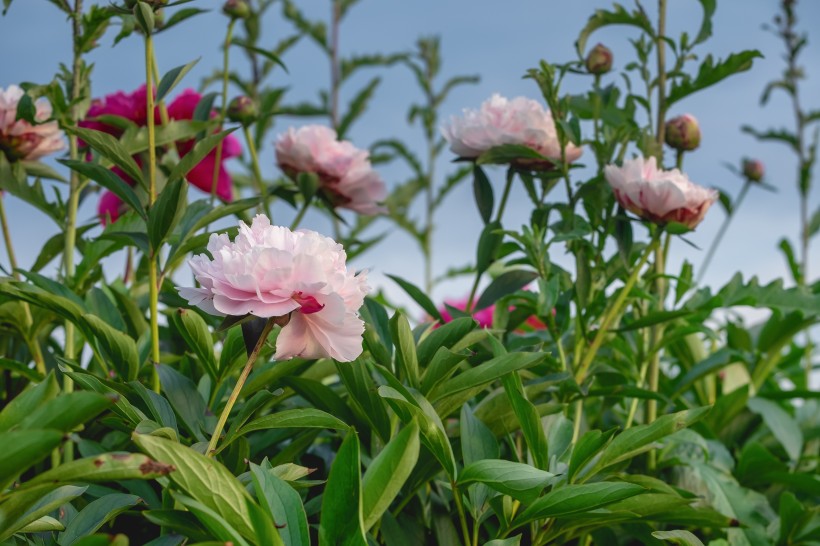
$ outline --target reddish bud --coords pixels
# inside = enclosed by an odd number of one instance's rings
[[[665,129],[665,143],[676,150],[685,151],[690,151],[696,149],[700,145],[701,137],[701,133],[698,122],[695,117],[689,114],[685,114],[667,121]]]
[[[765,173],[765,169],[764,165],[760,160],[752,159],[744,159],[742,165],[742,170],[743,174],[749,181],[758,182],[762,181]]]
[[[247,0],[227,0],[223,6],[222,10],[224,14],[233,19],[248,19],[251,15],[251,10]]]
[[[589,73],[597,75],[605,74],[611,70],[613,62],[613,55],[610,49],[599,43],[589,52],[585,62],[586,67]]]

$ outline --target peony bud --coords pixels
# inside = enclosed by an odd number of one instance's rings
[[[764,164],[760,160],[754,159],[744,159],[742,165],[742,171],[744,176],[750,181],[755,182],[759,182],[763,179],[765,172]]]
[[[589,73],[597,75],[605,74],[611,70],[613,61],[613,55],[610,49],[599,43],[590,51],[586,59],[586,67]]]
[[[258,114],[256,106],[253,100],[246,96],[242,95],[234,98],[229,104],[227,111],[227,116],[230,121],[247,125],[253,123],[256,119]]]
[[[246,0],[227,0],[223,6],[222,10],[224,14],[233,19],[248,19],[251,15],[251,10],[249,5]]]
[[[690,151],[695,149],[700,145],[701,135],[699,125],[695,117],[689,114],[685,114],[667,121],[665,128],[665,143],[676,150],[685,151]]]

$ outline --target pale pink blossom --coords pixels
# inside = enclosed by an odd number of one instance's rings
[[[362,214],[372,215],[386,212],[385,208],[379,204],[386,198],[387,194],[384,182],[372,168],[367,151],[358,149],[351,142],[338,140],[336,132],[329,127],[317,125],[308,125],[298,129],[290,128],[277,139],[275,146],[278,166],[293,179],[300,173],[313,173],[318,176],[320,183],[320,191],[332,206],[350,209]]]
[[[4,152],[9,160],[37,160],[45,156],[65,149],[64,133],[60,130],[57,121],[45,122],[52,116],[52,107],[46,98],[38,98],[35,102],[35,121],[39,122],[36,126],[24,120],[17,120],[17,111],[18,105],[25,93],[18,85],[11,85],[6,89],[0,88],[0,152]]]
[[[331,357],[339,361],[352,361],[361,354],[364,324],[357,314],[369,289],[365,272],[355,274],[346,267],[346,254],[342,246],[331,239],[309,230],[292,231],[285,227],[271,225],[267,216],[257,215],[250,226],[240,221],[239,232],[232,243],[226,234],[211,235],[207,248],[213,259],[204,254],[192,257],[189,263],[201,288],[180,288],[178,292],[192,304],[211,314],[241,316],[248,314],[264,318],[291,316],[277,338],[274,358],[281,360],[294,357],[313,358]]]
[[[677,169],[666,171],[657,168],[655,157],[646,159],[640,157],[624,162],[622,166],[609,165],[604,168],[605,177],[611,186],[618,202],[624,207],[642,218],[662,225],[673,221],[693,229],[701,222],[709,208],[718,196],[718,192],[698,185],[690,181],[686,175]]]
[[[465,109],[460,117],[453,116],[449,123],[442,126],[442,134],[449,144],[451,151],[460,157],[472,159],[493,148],[503,145],[519,145],[528,147],[550,160],[550,165],[540,165],[530,160],[523,160],[521,164],[539,168],[548,168],[561,161],[561,148],[552,114],[539,103],[534,100],[523,97],[518,97],[511,100],[495,93],[491,98],[482,103],[478,110]],[[569,142],[565,148],[566,161],[570,163],[575,161],[582,155],[582,149]]]

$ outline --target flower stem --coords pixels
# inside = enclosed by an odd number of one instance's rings
[[[461,494],[455,481],[451,481],[451,486],[460,522],[464,545],[467,546],[471,545],[470,535],[467,523],[463,502],[461,498]]]
[[[250,131],[249,126],[243,124],[243,131],[248,147],[251,159],[251,164],[255,186],[256,190],[260,197],[261,201],[258,207],[259,212],[265,212],[269,219],[273,220],[270,211],[267,197],[265,194],[264,186],[255,143]]]
[[[666,91],[666,78],[667,76],[665,66],[665,35],[667,8],[667,0],[658,0],[658,26],[656,34],[657,62],[657,84],[658,88],[657,105],[656,136],[658,147],[659,161],[659,165],[662,165],[663,146],[665,138]]]
[[[28,302],[22,302],[24,314],[24,325],[26,329],[26,340],[36,367],[37,371],[45,377],[46,372],[45,364],[42,353],[36,337],[32,331],[33,319],[30,307]],[[4,203],[4,199],[0,195],[0,227],[3,231],[3,235],[7,250],[12,276],[19,281],[20,277],[17,263],[6,215]]]
[[[713,257],[715,252],[727,230],[735,212],[741,204],[752,182],[747,180],[738,195],[732,208],[732,212],[727,215],[707,253],[697,277],[696,281],[696,285],[700,283],[703,279],[706,271]]]
[[[634,267],[624,286],[621,290],[611,306],[605,313],[603,317],[599,328],[589,347],[586,351],[582,360],[575,374],[576,383],[581,384],[586,379],[590,366],[602,344],[605,336],[617,317],[621,312],[629,293],[635,284],[640,274],[641,270],[648,260],[651,253],[657,249],[659,244],[659,232],[653,238],[650,244],[644,251],[638,262]]]
[[[310,204],[310,200],[306,200],[294,219],[290,227],[291,232],[297,229],[305,215],[308,209]]]
[[[232,409],[266,341],[268,336],[280,317],[271,317],[267,321],[255,346],[248,358],[248,360],[220,416],[209,443],[206,455],[210,457],[214,456],[216,452],[216,448],[222,432]]]
[[[515,173],[513,168],[508,169],[505,185],[496,218],[496,222],[501,223],[502,217],[507,203]]]
[[[229,66],[229,50],[232,39],[233,30],[236,19],[231,18],[227,30],[225,38],[223,57],[221,108],[219,122],[223,124],[226,117],[228,102]],[[219,178],[219,166],[222,158],[223,140],[216,145],[214,169],[210,197],[210,201],[212,205],[215,201],[217,186]]]
[[[153,42],[151,34],[146,34],[145,41],[145,68],[146,90],[146,103],[149,159],[147,164],[149,179],[149,208],[153,206],[157,196],[156,179],[156,138],[155,134],[153,68],[154,61]],[[158,316],[158,280],[157,269],[158,249],[151,248],[149,257],[149,293],[151,337],[152,387],[155,392],[160,392],[159,374],[156,368],[160,362],[160,354]]]
[[[662,322],[651,326],[650,331],[650,346],[651,354],[648,369],[648,388],[653,393],[658,393],[660,368],[660,343],[664,330]],[[666,294],[665,264],[666,252],[671,240],[671,236],[667,235],[664,246],[655,248],[655,290],[657,298],[657,310],[662,312],[665,306],[664,302]],[[657,417],[658,401],[651,397],[647,402],[647,415],[646,424],[651,424]],[[649,453],[649,470],[655,470],[657,453],[652,449]]]

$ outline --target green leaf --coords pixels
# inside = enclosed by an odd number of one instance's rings
[[[803,446],[803,435],[797,421],[776,403],[762,398],[756,397],[748,400],[747,405],[751,411],[760,415],[769,429],[785,450],[790,459],[796,462],[800,460]]]
[[[49,516],[43,516],[22,528],[17,532],[22,533],[36,533],[57,531],[58,532],[64,530],[64,525],[59,521]]]
[[[656,442],[680,430],[689,426],[700,419],[710,411],[711,407],[702,407],[661,416],[651,424],[634,426],[616,436],[603,452],[596,468],[602,469],[608,466],[630,459],[639,454],[654,448]]]
[[[0,357],[0,369],[7,370],[26,378],[32,384],[40,382],[45,378],[35,369],[29,368],[28,365],[18,361],[2,357]]]
[[[444,322],[439,311],[433,302],[423,291],[411,283],[397,276],[387,274],[386,276],[395,282],[432,317],[440,322]]]
[[[110,169],[98,164],[83,161],[69,160],[60,160],[61,163],[96,182],[113,193],[144,219],[147,220],[147,215],[144,207],[136,193],[127,183]]]
[[[180,178],[167,184],[148,213],[148,233],[151,246],[155,254],[181,218],[187,206],[187,194],[188,184]]]
[[[656,531],[652,533],[652,536],[660,540],[669,541],[682,546],[704,546],[702,541],[698,539],[695,535],[688,531],[684,530],[674,530],[672,531]]]
[[[142,501],[139,496],[119,493],[114,493],[99,498],[91,502],[84,508],[70,521],[65,530],[59,537],[59,545],[64,546],[71,546],[84,536],[92,534],[108,521]]]
[[[111,135],[104,132],[85,128],[73,127],[68,126],[63,128],[67,133],[72,134],[77,136],[114,164],[122,169],[125,174],[140,185],[145,186],[145,182],[143,178],[141,170],[128,151],[121,142]]]
[[[137,446],[157,461],[174,466],[176,470],[168,475],[171,481],[194,499],[220,516],[237,529],[239,533],[251,540],[255,540],[249,505],[250,496],[238,480],[220,463],[178,443],[163,438],[135,433],[131,438]]]
[[[475,305],[476,310],[485,308],[493,304],[502,297],[515,292],[521,289],[538,277],[537,273],[531,271],[521,270],[512,270],[504,273],[494,279],[481,295]]]
[[[60,387],[53,372],[42,381],[36,384],[30,383],[23,392],[19,394],[6,404],[0,413],[0,433],[16,427],[22,420],[36,409],[42,404],[56,397],[60,391]]]
[[[492,187],[489,180],[480,165],[476,164],[473,167],[473,190],[476,203],[481,217],[485,224],[489,223],[491,218],[494,207],[494,199]]]
[[[526,464],[497,459],[484,459],[467,465],[459,475],[459,484],[466,484],[477,482],[485,484],[495,490],[512,497],[526,504],[531,504],[555,476],[551,473],[538,469]]]
[[[419,363],[422,368],[426,368],[433,359],[439,349],[446,348],[451,348],[454,344],[463,339],[469,333],[475,329],[477,322],[473,319],[469,317],[460,317],[452,320],[429,332],[419,343],[417,349],[417,355]]]
[[[613,11],[609,11],[601,9],[597,10],[588,20],[586,25],[579,34],[575,44],[579,57],[584,58],[586,51],[586,44],[589,37],[594,31],[600,28],[611,25],[627,25],[637,27],[647,34],[650,38],[654,38],[654,30],[650,21],[646,14],[640,7],[634,11],[630,13],[622,6],[618,4],[613,4]]]
[[[200,59],[199,58],[184,65],[173,68],[163,75],[157,87],[155,100],[157,103],[163,100],[174,87],[179,84],[183,77],[197,64]]]
[[[153,8],[149,4],[142,0],[138,0],[133,8],[134,17],[144,34],[148,35],[152,34],[155,26],[155,18]]]
[[[353,98],[350,102],[347,110],[340,120],[337,128],[338,138],[341,139],[345,137],[352,123],[362,115],[368,103],[371,99],[381,81],[381,77],[375,77],[369,81]]]
[[[250,546],[248,542],[244,539],[239,531],[221,514],[211,506],[180,493],[173,491],[172,498],[186,508],[216,537],[221,541],[199,543],[199,546],[222,546],[226,543],[236,546]]]
[[[667,105],[671,105],[689,95],[713,85],[732,75],[749,70],[755,58],[763,58],[762,54],[756,50],[748,50],[729,55],[726,59],[715,62],[712,56],[708,55],[701,64],[695,78],[686,78],[673,85],[667,98]]]
[[[503,144],[492,148],[482,153],[476,160],[477,165],[492,164],[501,164],[506,165],[517,161],[528,160],[539,162],[548,162],[553,163],[550,159],[542,155],[533,149],[523,145],[511,144]]]
[[[699,0],[703,8],[704,13],[700,29],[697,35],[691,45],[694,46],[707,40],[712,34],[712,19],[716,9],[716,0]]]
[[[599,482],[579,485],[569,485],[551,491],[531,504],[514,519],[512,526],[514,528],[523,525],[535,520],[549,518],[556,518],[576,513],[592,511],[618,501],[638,495],[646,491],[643,487],[634,484],[619,482]]]
[[[400,311],[396,311],[389,324],[393,340],[396,345],[396,358],[398,370],[402,370],[407,381],[412,387],[418,387],[420,383],[419,369],[414,337],[407,318]]]
[[[87,391],[80,391],[63,394],[42,404],[34,411],[21,421],[20,428],[48,428],[68,432],[87,422],[102,412],[113,407],[115,400],[110,397]]]
[[[496,259],[503,240],[502,226],[498,221],[494,221],[485,225],[480,235],[477,251],[476,265],[477,275],[482,274]]]
[[[257,418],[238,429],[237,436],[244,435],[254,431],[285,428],[307,428],[334,429],[340,431],[348,430],[349,426],[339,419],[323,411],[312,408],[301,408],[297,409],[285,410]]]
[[[520,426],[533,460],[538,468],[543,469],[548,468],[548,444],[538,409],[527,398],[518,373],[514,372],[504,377],[503,381],[505,391]]]
[[[571,482],[576,474],[602,449],[613,435],[615,431],[614,428],[604,432],[597,430],[590,430],[584,434],[573,448],[567,474],[567,479]]]
[[[473,367],[440,385],[431,392],[430,399],[435,400],[443,396],[448,396],[458,392],[482,386],[488,386],[494,381],[503,377],[508,374],[517,370],[529,368],[539,364],[544,361],[547,356],[543,353],[533,353],[513,352],[493,358],[477,366]]]
[[[155,479],[166,475],[174,470],[172,466],[155,461],[144,454],[139,454],[118,452],[116,453],[106,453],[67,462],[37,475],[23,484],[25,488],[41,484],[62,484],[74,482],[96,482],[117,481],[139,479]]]
[[[287,546],[310,546],[307,516],[299,493],[286,482],[267,469],[251,463],[250,467],[256,495],[261,505],[266,508],[280,529],[279,533],[283,542]]]
[[[342,443],[332,464],[322,498],[321,513],[319,528],[319,546],[367,546],[363,526],[359,442],[355,431],[350,430]]]
[[[213,347],[213,339],[205,321],[199,314],[193,311],[180,308],[175,315],[172,315],[179,331],[187,344],[194,352],[213,380],[217,378],[217,365]]]
[[[245,49],[248,51],[258,54],[269,60],[282,68],[287,74],[288,70],[286,66],[277,55],[275,55],[272,51],[257,47],[243,40],[234,37],[230,43]]]
[[[54,489],[52,485],[42,485],[34,488],[16,493],[0,504],[0,541],[5,540],[13,534],[24,528],[29,524],[50,513],[61,506],[80,496],[86,491],[87,487],[64,486]]]
[[[139,358],[135,341],[128,335],[115,329],[99,317],[91,314],[86,314],[82,316],[86,325],[94,335],[102,350],[107,357],[107,361],[113,366],[120,378],[126,381],[132,381],[136,379],[139,371]]]
[[[362,505],[363,523],[365,531],[375,525],[396,497],[413,470],[417,462],[420,448],[418,423],[414,420],[397,434],[374,459],[365,473],[362,483]]]
[[[201,162],[223,139],[238,128],[234,127],[209,135],[197,142],[194,146],[174,167],[168,176],[168,182],[169,184],[186,176],[188,172]],[[229,212],[222,212],[214,208],[216,214],[226,215],[231,214],[238,209],[229,209]],[[235,206],[238,204],[245,205],[249,200],[243,200],[231,204]],[[258,198],[253,198],[253,204],[258,203]],[[202,224],[207,225],[211,221]],[[195,229],[202,226],[197,225]]]
[[[206,409],[205,403],[195,385],[190,379],[164,364],[159,364],[157,368],[163,390],[170,403],[186,428],[200,441],[205,441],[202,431]]]
[[[64,437],[61,431],[32,429],[33,430],[19,430],[0,433],[0,445],[4,446],[0,456],[0,491],[4,490],[6,486],[12,482],[16,476],[31,466],[37,463],[50,454],[52,450],[58,446]]]

